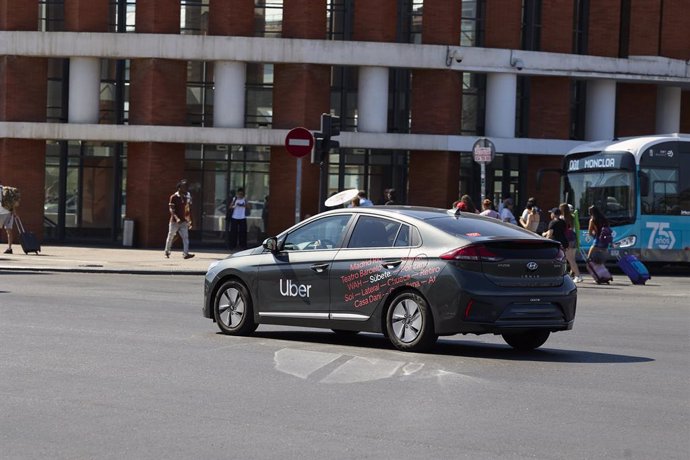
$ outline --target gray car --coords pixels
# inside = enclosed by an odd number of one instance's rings
[[[575,315],[577,288],[566,272],[564,253],[559,243],[498,220],[473,214],[432,208],[389,206],[339,209],[316,215],[265,241],[262,246],[235,254],[210,266],[205,279],[203,315],[215,321],[223,333],[234,335],[250,335],[260,323],[328,328],[339,334],[354,334],[360,331],[384,333],[399,350],[422,351],[430,349],[439,335],[500,333],[506,342],[516,349],[531,350],[543,345],[552,332],[572,329]]]

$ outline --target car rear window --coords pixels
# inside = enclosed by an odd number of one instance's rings
[[[453,236],[465,238],[494,237],[517,238],[523,238],[532,236],[536,237],[536,234],[509,224],[504,224],[497,220],[492,218],[484,218],[466,214],[462,216],[447,216],[425,220],[425,222]]]

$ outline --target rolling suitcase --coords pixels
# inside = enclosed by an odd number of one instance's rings
[[[597,284],[607,284],[614,280],[613,278],[608,270],[603,263],[597,263],[591,260],[588,260],[585,254],[581,250],[581,255],[585,261],[587,270]]]
[[[647,268],[635,255],[624,255],[618,259],[618,266],[630,279],[633,284],[640,285],[644,285],[651,277]]]
[[[35,252],[38,256],[38,252],[40,252],[41,248],[36,235],[31,232],[26,231],[19,217],[15,215],[15,221],[17,222],[17,226],[19,233],[20,241],[23,251],[27,254],[30,252]]]

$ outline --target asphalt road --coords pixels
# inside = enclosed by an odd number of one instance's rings
[[[646,286],[633,286],[619,274],[612,286],[581,285],[575,329],[553,335],[541,350],[529,353],[514,352],[497,336],[457,336],[441,339],[432,354],[407,354],[394,350],[382,336],[363,334],[346,340],[328,331],[261,326],[253,337],[239,338],[218,335],[216,325],[201,316],[202,278],[197,276],[146,276],[0,272],[0,458],[5,459],[153,458],[410,459],[426,458],[651,459],[688,459],[690,443],[690,280],[686,277],[657,277]]]

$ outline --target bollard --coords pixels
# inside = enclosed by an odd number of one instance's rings
[[[122,239],[123,243],[123,246],[129,247],[133,247],[134,225],[134,221],[131,219],[124,219],[123,230],[123,235]]]

